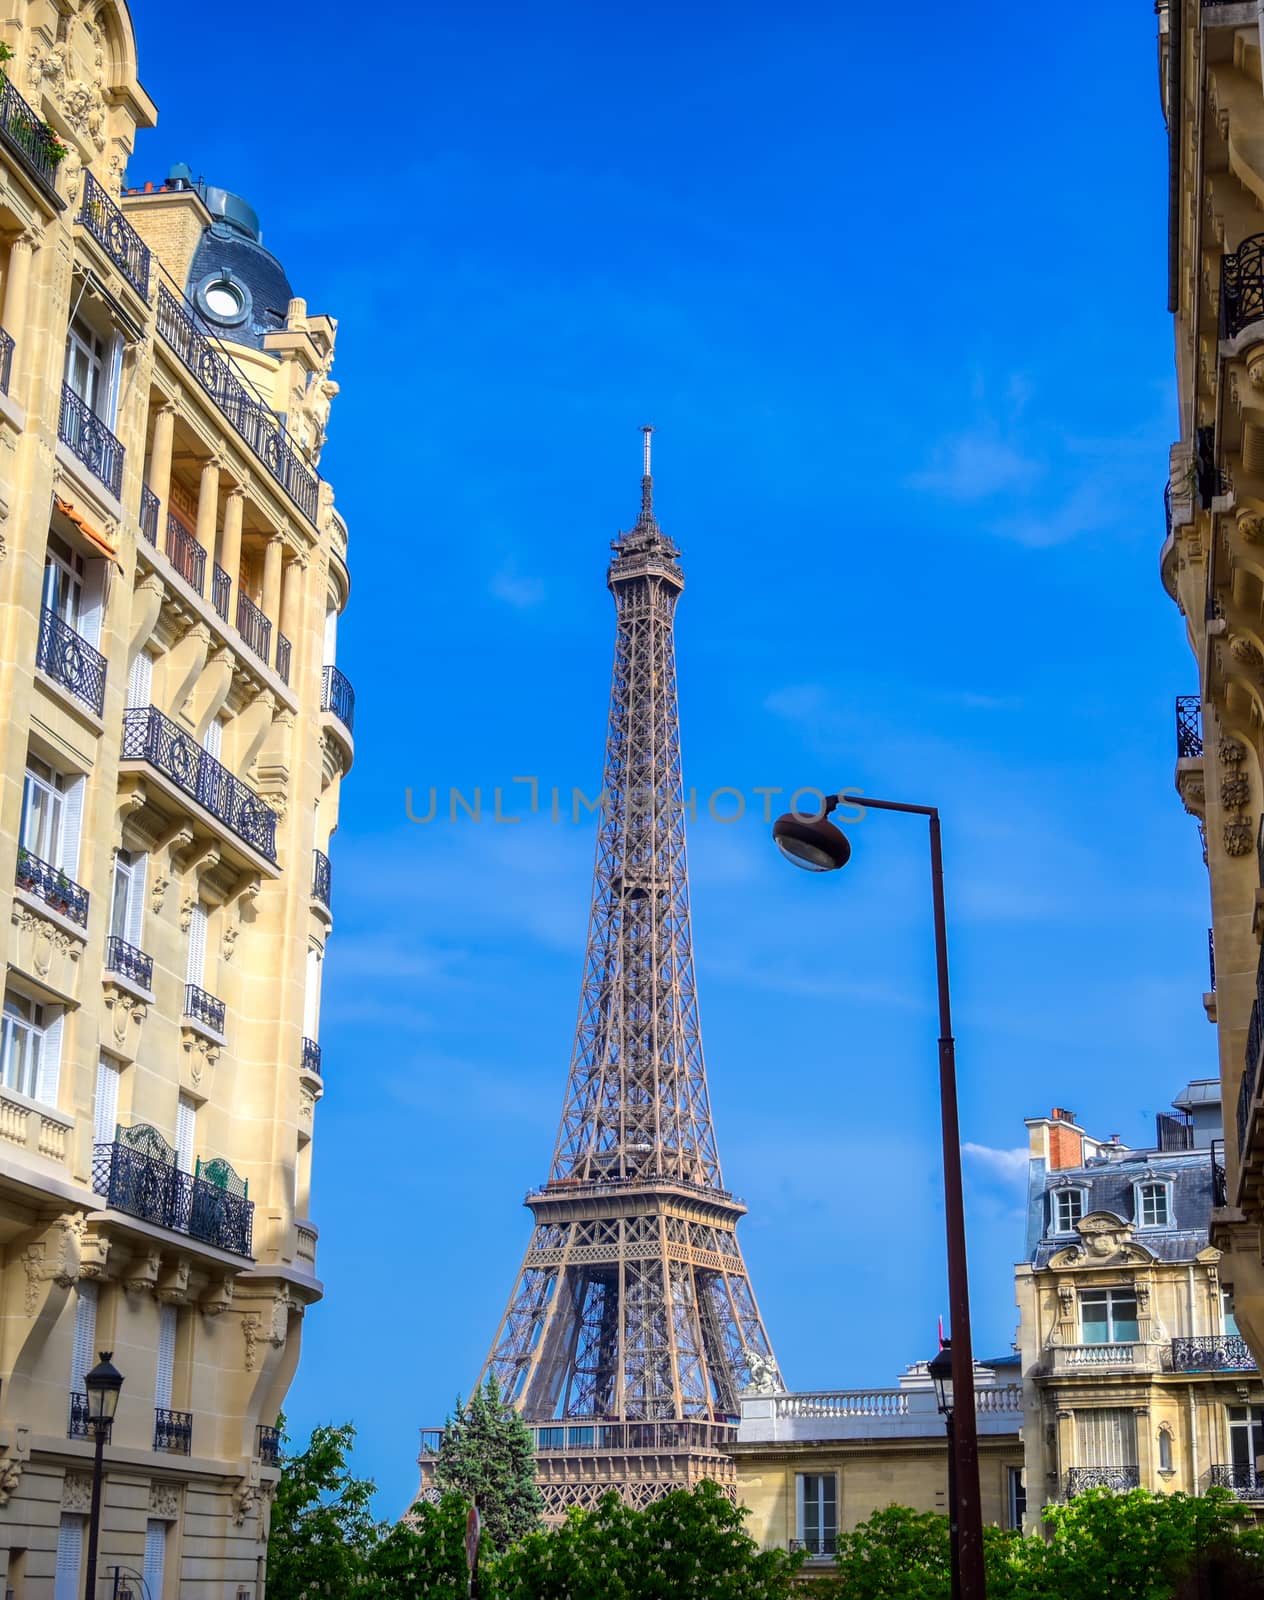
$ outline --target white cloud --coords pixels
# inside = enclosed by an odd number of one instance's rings
[[[531,609],[541,604],[545,597],[545,585],[541,579],[522,575],[513,563],[506,563],[499,568],[490,581],[490,592],[497,598],[516,609],[522,610]]]
[[[1003,492],[1030,488],[1044,472],[1044,464],[1003,439],[992,428],[961,433],[944,439],[934,451],[930,465],[908,481],[912,487],[960,501],[984,500]]]
[[[963,1153],[980,1165],[1007,1182],[1026,1181],[1030,1158],[1028,1148],[1000,1149],[965,1141],[962,1145]]]

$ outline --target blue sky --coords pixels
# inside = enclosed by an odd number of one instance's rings
[[[416,1427],[437,1424],[477,1374],[529,1236],[522,1194],[547,1174],[575,1021],[592,862],[593,824],[408,822],[406,787],[599,786],[612,631],[607,542],[637,513],[640,423],[655,423],[658,508],[688,574],[677,627],[686,779],[699,789],[854,785],[943,807],[964,1139],[979,1147],[966,1173],[977,1348],[1004,1352],[1015,1331],[1011,1265],[1022,1247],[1023,1117],[1068,1104],[1093,1131],[1140,1143],[1186,1078],[1216,1070],[1205,1015],[1207,896],[1196,831],[1173,792],[1172,696],[1197,686],[1179,617],[1157,582],[1166,456],[1175,420],[1165,282],[1165,155],[1149,0],[1096,8],[1091,36],[1013,1],[952,7],[910,0],[894,25],[880,8],[806,4],[615,8],[563,4],[269,5],[252,53],[194,49],[160,0],[134,0],[144,82],[162,109],[128,176],[158,179],[176,159],[250,199],[300,294],[340,319],[337,402],[324,466],[351,527],[354,588],[338,649],[357,692],[357,762],[343,794],[322,1034],[329,1090],[318,1111],[313,1209],[328,1300],[309,1314],[291,1421],[354,1420],[383,1515],[403,1509],[415,1486]],[[702,1018],[725,1179],[751,1207],[740,1232],[768,1329],[793,1387],[880,1385],[931,1348],[945,1299],[928,886],[921,826],[871,814],[846,874],[819,880],[782,866],[756,813],[729,827],[700,819],[689,839]]]

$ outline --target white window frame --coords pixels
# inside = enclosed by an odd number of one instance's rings
[[[60,535],[50,530],[46,550],[42,605],[75,631],[83,633],[81,622],[85,608],[84,600],[87,580],[85,559]]]
[[[134,659],[129,670],[127,689],[127,709],[147,709],[152,703],[153,655],[142,649]]]
[[[1069,1236],[1076,1233],[1078,1223],[1086,1213],[1087,1201],[1087,1192],[1082,1186],[1056,1188],[1051,1191],[1051,1233],[1061,1236]],[[1078,1211],[1076,1216],[1069,1224],[1064,1225],[1060,1210],[1064,1200],[1069,1204],[1072,1200],[1078,1202]]]
[[[122,339],[116,331],[102,333],[80,314],[76,314],[67,331],[64,376],[67,385],[109,429],[113,429],[116,423],[118,390],[121,371]]]
[[[1087,1300],[1105,1296],[1107,1338],[1099,1343],[1108,1345],[1137,1342],[1135,1338],[1123,1339],[1117,1333],[1115,1301],[1125,1302],[1130,1301],[1133,1308],[1132,1316],[1118,1319],[1136,1326],[1139,1335],[1139,1307],[1135,1286],[1111,1285],[1100,1289],[1080,1290],[1078,1300],[1080,1342],[1086,1344],[1091,1342],[1085,1336],[1084,1306]]]
[[[1221,1332],[1227,1336],[1239,1336],[1240,1332],[1234,1311],[1232,1290],[1222,1287],[1220,1295],[1221,1317]]]
[[[1023,1467],[1010,1465],[1006,1472],[1007,1502],[1007,1526],[1010,1530],[1022,1531],[1026,1509],[1026,1493]]]
[[[25,994],[9,990],[3,996],[3,1014],[0,1020],[0,1086],[33,1099],[38,1097],[49,1023],[46,1007]],[[17,1064],[19,1052],[23,1059]]]
[[[19,839],[22,849],[52,866],[60,868],[65,833],[68,781],[65,775],[37,756],[28,755],[24,776],[21,823]],[[34,793],[42,797],[46,810],[40,823],[36,823],[32,800]]]
[[[822,1556],[833,1555],[837,1547],[839,1498],[837,1473],[823,1472],[796,1473],[795,1482],[797,1538],[810,1554]],[[813,1498],[815,1504],[810,1506],[806,1487],[810,1480],[818,1486]],[[826,1512],[830,1504],[834,1513],[831,1527]],[[809,1511],[814,1512],[813,1525],[809,1527]],[[825,1493],[827,1485],[832,1492]]]
[[[1173,1203],[1173,1182],[1169,1179],[1151,1177],[1137,1181],[1134,1186],[1134,1213],[1137,1229],[1163,1231],[1176,1227]],[[1162,1191],[1164,1221],[1146,1221],[1147,1196],[1153,1191]]]

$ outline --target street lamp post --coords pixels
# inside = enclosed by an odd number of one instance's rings
[[[825,796],[819,814],[787,813],[774,824],[773,837],[784,855],[796,865],[817,872],[839,870],[850,859],[851,847],[844,833],[828,818],[844,800],[861,808],[924,816],[928,818],[939,1015],[939,1059],[954,1417],[951,1444],[954,1473],[953,1497],[958,1540],[954,1579],[959,1582],[960,1600],[986,1600],[965,1229],[954,1045],[951,1023],[940,818],[936,808],[850,794]]]
[[[85,1375],[84,1382],[88,1400],[88,1415],[95,1442],[95,1452],[91,1495],[85,1589],[85,1600],[96,1600],[96,1585],[104,1447],[110,1436],[124,1376],[111,1364],[112,1352],[99,1352],[99,1364]]]
[[[959,1559],[959,1534],[954,1447],[954,1408],[951,1341],[947,1339],[927,1366],[934,1385],[938,1410],[945,1420],[948,1451],[947,1466],[952,1600],[959,1600],[960,1590]]]

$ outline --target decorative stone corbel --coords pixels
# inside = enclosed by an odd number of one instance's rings
[[[160,1251],[156,1249],[136,1256],[128,1263],[123,1276],[124,1287],[130,1292],[137,1293],[155,1290],[162,1264]]]
[[[207,1316],[216,1317],[220,1315],[230,1307],[233,1300],[235,1285],[233,1277],[227,1274],[211,1281],[198,1302],[200,1310]]]
[[[174,1262],[169,1262],[161,1272],[156,1283],[155,1292],[157,1299],[164,1304],[181,1305],[187,1302],[190,1273],[190,1262],[187,1256],[178,1256]]]

